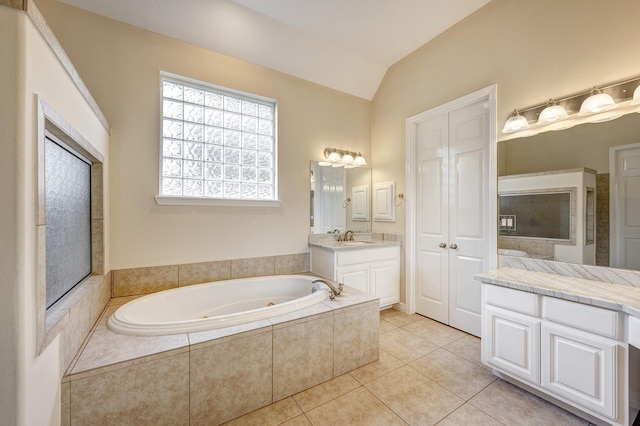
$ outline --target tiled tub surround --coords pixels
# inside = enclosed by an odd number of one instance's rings
[[[640,353],[640,272],[519,258],[511,258],[509,267],[478,274],[476,278],[484,283],[483,294],[494,285],[520,291],[506,290],[513,295],[497,303],[484,300],[483,317],[486,327],[483,332],[488,346],[483,349],[483,359],[499,371],[505,370],[507,377],[525,375],[526,379],[518,378],[514,379],[528,390],[546,398],[599,424],[631,425],[640,407],[640,377],[637,369]],[[502,358],[500,346],[505,339],[492,329],[497,323],[506,324],[513,320],[518,324],[538,325],[540,335],[536,337],[535,328],[531,328],[532,336],[528,343],[525,367],[516,374],[509,365],[511,355]],[[525,293],[539,295],[535,305],[524,304]],[[580,386],[569,392],[565,380],[570,384],[580,380]],[[519,344],[509,353],[518,355],[522,349]],[[513,310],[524,313],[517,309],[526,309],[526,315],[509,313]],[[501,325],[500,330],[515,329],[513,325]],[[576,361],[582,363],[578,370],[571,365]],[[603,386],[591,390],[589,383],[593,379],[594,386]],[[539,366],[534,362],[540,349]],[[576,378],[578,372],[584,375],[583,379]],[[611,376],[610,368],[618,373]],[[501,308],[488,307],[487,303]],[[595,365],[589,364],[592,356]]]
[[[272,275],[281,275],[309,272],[309,252],[297,254],[227,260],[137,268],[113,270],[112,297],[118,297],[147,294],[188,285],[232,279]]]
[[[52,313],[46,317],[46,334],[43,343],[45,347],[62,331],[62,360],[63,370],[69,369],[74,358],[81,348],[92,328],[109,302],[111,277],[109,273],[105,275],[91,275],[54,306]]]
[[[94,328],[88,342],[63,380],[62,389],[63,424],[157,424],[180,425],[219,424],[326,381],[378,359],[379,351],[379,308],[377,299],[347,287],[345,292],[333,302],[327,301],[289,314],[243,325],[202,332],[162,336],[129,336],[113,333],[105,326],[108,316],[133,297],[113,298]]]

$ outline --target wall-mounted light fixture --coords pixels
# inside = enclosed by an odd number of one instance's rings
[[[512,137],[532,135],[542,131],[563,129],[587,122],[598,122],[614,119],[626,113],[633,112],[640,112],[640,76],[623,81],[601,86],[596,86],[588,91],[555,99],[551,99],[545,103],[526,108],[515,110],[506,121],[502,133],[513,135],[505,136],[505,140]]]
[[[333,148],[325,148],[324,155],[327,161],[320,162],[319,166],[347,167],[345,168],[366,166],[367,164],[366,160],[361,153]]]
[[[504,133],[511,133],[530,128],[527,118],[521,115],[518,110],[514,109],[513,113],[506,122],[504,127],[502,131]]]

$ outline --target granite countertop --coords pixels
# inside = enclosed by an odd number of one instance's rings
[[[538,294],[623,312],[640,319],[640,287],[605,282],[572,277],[507,267],[474,275],[475,279],[487,283]]]
[[[398,246],[402,244],[400,242],[374,239],[366,240],[344,241],[328,240],[310,241],[308,245],[322,248],[331,251],[338,251],[355,249],[370,248],[388,246]]]

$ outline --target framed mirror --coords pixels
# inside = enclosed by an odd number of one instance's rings
[[[579,200],[584,212],[580,221],[573,219],[587,228],[582,245],[595,244],[595,257],[582,263],[631,269],[640,269],[640,235],[633,234],[640,229],[640,114],[632,113],[608,122],[583,124],[565,130],[551,131],[532,136],[498,142],[498,164],[499,194],[502,181],[520,176],[542,176],[583,169],[595,172],[595,188],[585,192],[585,196]],[[498,236],[498,248],[504,250],[518,250],[531,256],[549,259],[550,252],[537,253],[548,241],[544,239],[523,237],[508,239]],[[630,152],[637,145],[636,153],[621,159],[616,156],[618,152]],[[595,231],[595,242],[593,232],[589,233],[588,226]],[[505,224],[509,215],[505,212]],[[612,185],[612,176],[617,176]],[[610,188],[614,189],[615,194],[610,193]],[[620,177],[625,173],[629,178]]]
[[[342,232],[349,230],[360,232],[371,232],[371,169],[367,167],[357,167],[351,168],[322,166],[316,161],[311,161],[310,166],[310,234],[317,234],[331,233],[335,231]]]

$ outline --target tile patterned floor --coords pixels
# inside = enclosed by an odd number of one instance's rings
[[[442,426],[463,425],[467,426],[518,425],[590,425],[572,414],[493,376],[480,362],[480,339],[418,315],[408,315],[395,310],[384,310],[380,316],[380,359],[351,372],[231,421],[227,425],[368,425],[437,425]]]

